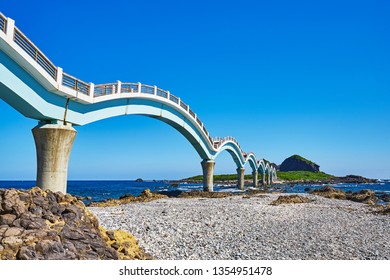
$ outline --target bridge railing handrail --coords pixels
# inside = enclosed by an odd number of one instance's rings
[[[16,26],[14,29],[14,34],[13,41],[20,47],[32,58],[55,80],[56,80],[57,76],[57,67],[36,47],[34,43],[29,40],[26,35],[24,35]]]
[[[96,97],[106,95],[110,95],[116,93],[117,87],[117,85],[113,84],[99,84],[94,86],[94,91],[93,96]]]
[[[139,90],[139,84],[137,83],[122,83],[121,86],[120,92],[123,93],[131,93],[138,92]]]
[[[62,81],[62,85],[84,94],[87,95],[89,94],[90,85],[68,74],[64,73],[63,72]]]
[[[190,109],[188,105],[179,98],[171,94],[167,91],[160,89],[155,86],[152,86],[139,83],[126,83],[120,84],[120,82],[116,83],[100,84],[94,85],[91,89],[91,85],[75,77],[61,71],[40,51],[36,45],[31,41],[16,27],[14,27],[12,40],[43,68],[55,81],[59,80],[62,86],[72,89],[85,95],[90,95],[94,97],[119,93],[133,93],[131,92],[157,95],[174,103],[180,108],[188,113],[193,120],[198,124],[205,134],[211,145],[214,146],[213,140],[204,125],[196,114]],[[0,30],[6,33],[7,31],[7,18],[0,12]]]
[[[179,98],[165,90],[158,88],[157,87],[139,83],[124,83],[119,82],[115,83],[97,84],[94,87],[94,91],[93,96],[96,97],[115,94],[118,93],[131,93],[152,94],[167,99],[188,113],[191,117],[201,128],[206,135],[209,141],[213,146],[213,141],[204,125],[196,114],[190,109],[188,105]],[[81,83],[83,81],[77,80]],[[75,79],[77,78],[71,77]]]
[[[1,12],[0,15],[0,30],[4,32],[2,33],[6,33],[7,19]]]

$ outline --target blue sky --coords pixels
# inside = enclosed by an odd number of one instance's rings
[[[17,25],[56,65],[62,67],[64,71],[87,82],[104,83],[118,80],[156,85],[180,97],[199,115],[212,136],[234,136],[244,149],[278,164],[291,154],[299,154],[319,164],[322,171],[336,175],[356,174],[376,178],[390,178],[390,1],[280,1],[168,1],[26,1],[5,0],[0,2],[0,12],[15,20]],[[186,139],[168,125],[148,117],[130,116],[109,119],[77,128],[78,134],[72,151],[69,168],[69,179],[168,179],[183,178],[201,173],[200,157]],[[31,130],[37,122],[22,116],[0,99],[0,180],[13,179],[35,179],[36,166],[35,149]],[[215,173],[235,173],[235,164],[226,152],[217,157]]]

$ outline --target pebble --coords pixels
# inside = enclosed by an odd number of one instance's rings
[[[390,216],[373,214],[369,205],[350,201],[331,199],[305,194],[312,201],[308,203],[293,204],[269,205],[281,194],[269,194],[265,196],[253,196],[249,199],[244,199],[240,196],[213,199],[197,198],[186,199],[182,198],[168,198],[145,203],[133,203],[112,207],[89,207],[88,209],[96,215],[101,225],[108,229],[114,230],[121,229],[129,232],[137,238],[141,247],[155,258],[163,260],[172,259],[178,260],[195,259],[205,260],[220,259],[255,259],[298,259],[390,259]]]

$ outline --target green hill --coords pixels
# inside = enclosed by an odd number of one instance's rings
[[[277,175],[278,179],[286,181],[310,180],[322,180],[332,178],[334,178],[334,176],[327,174],[323,172],[298,171],[293,171],[283,172],[277,171]],[[230,181],[237,180],[237,174],[223,174],[219,175],[214,175],[214,181]],[[184,179],[186,181],[200,181],[204,180],[202,175],[198,175],[196,176],[195,176]],[[251,180],[253,175],[249,174],[245,176],[245,180]]]
[[[310,180],[322,180],[327,179],[334,178],[334,176],[327,174],[323,172],[300,171],[290,171],[284,172],[278,171],[277,174],[278,179],[286,181]]]

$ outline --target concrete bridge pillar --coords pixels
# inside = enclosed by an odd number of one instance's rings
[[[71,125],[39,123],[32,131],[35,140],[37,159],[37,186],[45,190],[50,190],[54,192],[61,191],[59,192],[66,193],[67,185],[68,163],[72,146],[77,132]]]
[[[269,173],[267,177],[267,185],[270,185],[271,183],[271,174]]]
[[[258,187],[258,171],[254,171],[252,172],[253,180],[253,187],[256,188]]]
[[[205,159],[201,162],[203,173],[203,187],[204,191],[213,192],[213,179],[215,162],[214,161]]]
[[[262,186],[265,186],[266,184],[266,173],[264,173],[266,172],[262,173]]]
[[[238,187],[240,190],[244,190],[244,182],[245,168],[237,168],[238,180]]]

